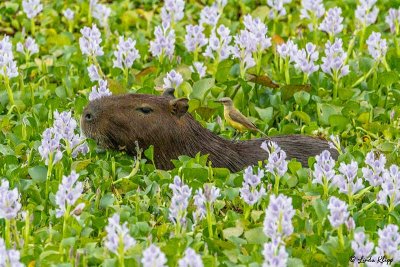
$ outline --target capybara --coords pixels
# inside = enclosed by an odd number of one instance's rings
[[[118,150],[125,150],[130,154],[136,154],[136,140],[140,148],[147,149],[150,145],[154,145],[154,159],[157,169],[173,169],[172,159],[177,159],[181,154],[193,157],[199,152],[209,155],[209,159],[214,167],[224,167],[235,172],[243,169],[247,166],[255,164],[268,158],[268,153],[260,147],[263,141],[269,140],[274,141],[285,151],[289,159],[295,158],[307,167],[308,158],[319,154],[326,149],[330,150],[334,157],[338,156],[335,150],[330,149],[327,140],[301,135],[289,135],[269,137],[244,141],[232,141],[221,137],[205,128],[188,113],[188,100],[184,98],[175,99],[168,91],[165,95],[160,96],[144,94],[130,94],[107,96],[91,101],[84,110],[81,119],[81,127],[86,136],[95,140],[103,148]]]

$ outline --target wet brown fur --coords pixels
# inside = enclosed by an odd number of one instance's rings
[[[187,112],[187,99],[173,99],[168,96],[160,96],[141,94],[127,94],[100,98],[91,102],[84,110],[81,120],[81,126],[85,135],[96,140],[99,145],[106,148],[119,150],[124,149],[131,154],[135,154],[135,141],[138,141],[140,147],[145,149],[154,144],[154,154],[156,167],[160,169],[173,169],[172,159],[176,159],[181,155],[187,155],[193,157],[199,152],[208,155],[214,167],[225,167],[233,171],[238,171],[268,157],[267,152],[260,148],[262,142],[268,139],[276,142],[286,153],[289,158],[295,158],[307,167],[308,157],[314,156],[321,153],[325,149],[330,149],[326,140],[300,135],[289,135],[235,142],[222,138],[203,127]],[[151,108],[153,111],[145,115],[139,108]],[[90,121],[86,118],[89,113],[91,117]],[[335,151],[330,151],[336,156]]]

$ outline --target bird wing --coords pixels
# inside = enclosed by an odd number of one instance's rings
[[[241,124],[245,127],[252,130],[258,131],[257,127],[247,118],[241,113],[239,111],[235,110],[231,110],[229,113],[230,118],[234,121]]]

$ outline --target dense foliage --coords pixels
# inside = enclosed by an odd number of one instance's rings
[[[209,1],[205,0],[127,1],[82,1],[13,0],[0,2],[0,266],[166,266],[344,266],[362,264],[400,264],[400,172],[399,168],[400,60],[399,34],[400,20],[399,1],[386,0],[334,1],[311,0]],[[83,109],[91,100],[108,95],[128,92],[160,95],[165,88],[175,88],[175,97],[188,97],[191,114],[208,129],[226,138],[232,138],[234,131],[223,119],[222,105],[213,101],[225,96],[231,97],[236,107],[268,135],[297,133],[325,137],[339,153],[339,159],[333,159],[328,151],[308,160],[311,169],[291,159],[274,143],[264,143],[262,148],[269,152],[269,158],[238,173],[207,164],[207,154],[191,158],[184,155],[174,161],[175,169],[168,171],[156,170],[152,146],[134,157],[114,151],[99,151],[95,142],[80,135],[79,122]],[[249,133],[240,138],[256,137]]]

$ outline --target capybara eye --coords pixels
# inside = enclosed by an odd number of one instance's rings
[[[153,109],[149,107],[141,107],[137,108],[137,110],[145,114],[148,114],[153,111]]]
[[[86,113],[85,116],[85,120],[90,122],[91,121],[93,120],[93,117],[91,113]]]

